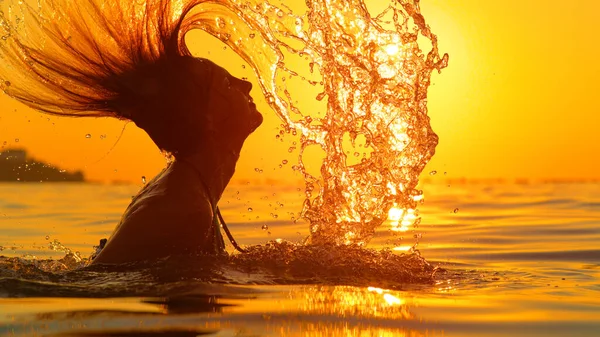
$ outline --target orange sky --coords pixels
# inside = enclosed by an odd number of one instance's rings
[[[596,59],[600,52],[600,20],[596,19],[600,11],[600,2],[592,0],[567,1],[519,0],[492,1],[470,0],[421,0],[423,15],[439,38],[441,51],[450,53],[450,66],[439,75],[434,74],[429,96],[429,106],[433,129],[440,137],[437,153],[426,170],[448,171],[448,177],[485,178],[600,178],[600,103],[596,97],[599,91],[600,64]],[[106,181],[116,180],[141,181],[141,176],[152,176],[164,166],[164,160],[147,136],[132,124],[127,125],[121,139],[111,151],[125,123],[106,119],[73,119],[50,117],[30,110],[0,95],[0,143],[27,148],[32,156],[71,169],[83,169],[90,179]],[[266,105],[259,90],[253,89],[255,101],[265,117],[265,123],[247,142],[235,176],[240,179],[281,178],[297,178],[289,167],[295,159],[287,153],[288,144],[275,141],[279,120]],[[217,43],[194,33],[189,38],[191,48],[199,56],[211,58],[237,76],[252,78],[250,71],[228,50],[224,51]],[[278,168],[284,158],[291,162]],[[263,169],[263,173],[256,172],[255,168]]]

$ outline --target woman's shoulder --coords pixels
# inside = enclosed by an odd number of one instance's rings
[[[202,249],[207,232],[213,220],[213,212],[211,204],[199,185],[192,180],[186,180],[187,176],[185,170],[179,171],[176,166],[171,165],[147,184],[133,200],[123,215],[121,221],[105,247],[98,256],[98,262],[105,263],[114,263],[145,259]]]

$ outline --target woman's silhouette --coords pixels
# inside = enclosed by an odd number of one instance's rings
[[[191,1],[185,5],[173,0],[149,0],[142,4],[133,0],[124,5],[116,1],[90,0],[67,1],[45,0],[40,10],[28,8],[33,15],[26,21],[0,15],[0,28],[6,38],[0,45],[0,85],[7,94],[36,109],[51,114],[65,116],[113,117],[132,121],[146,132],[161,150],[171,153],[175,159],[134,198],[111,237],[94,261],[100,263],[119,263],[151,259],[180,254],[218,254],[224,251],[224,244],[215,217],[216,206],[233,173],[244,141],[263,121],[250,96],[251,84],[234,77],[211,61],[192,57],[184,42],[184,35],[193,25],[185,16],[201,1]]]

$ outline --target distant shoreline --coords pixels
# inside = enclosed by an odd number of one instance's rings
[[[0,182],[17,183],[31,182],[32,183],[55,182],[86,182],[85,177],[82,171],[69,172],[44,162],[38,161],[29,157],[26,150],[22,149],[8,149],[0,152]]]

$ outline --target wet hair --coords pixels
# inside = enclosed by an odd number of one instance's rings
[[[177,0],[117,1],[93,0],[43,0],[38,8],[22,4],[18,10],[0,11],[0,87],[10,96],[37,110],[54,115],[76,117],[111,117],[132,121],[145,130],[161,149],[174,153],[191,151],[193,134],[199,132],[183,121],[185,114],[183,102],[191,97],[183,97],[190,92],[183,87],[193,82],[181,80],[190,76],[186,70],[190,63],[195,61],[184,42],[184,35],[193,25],[185,16],[202,0],[181,2]],[[193,96],[202,95],[202,90],[195,89]]]

